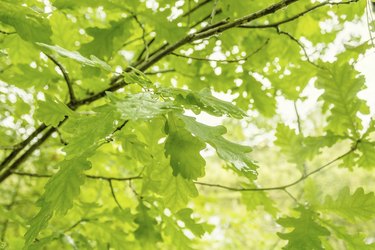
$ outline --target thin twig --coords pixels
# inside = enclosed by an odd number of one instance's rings
[[[139,20],[136,14],[132,12],[134,20],[135,20],[141,29],[142,31],[142,40],[144,45],[144,49],[146,54],[145,59],[147,61],[149,56],[148,45],[148,44],[145,37],[146,37],[146,31],[143,25]],[[151,41],[153,41],[152,39]]]
[[[111,177],[92,175],[86,174],[85,176],[89,179],[99,180],[108,181],[125,181],[141,179],[143,178],[139,176],[125,177]],[[39,178],[49,178],[53,176],[52,174],[45,174],[31,173],[15,171],[12,171],[13,174],[20,176],[25,176]]]
[[[72,230],[76,227],[85,222],[91,221],[88,219],[82,218],[84,219],[81,219],[75,223],[71,226],[64,230],[63,233],[66,233]]]
[[[297,197],[296,199],[287,189],[282,189],[287,195],[293,199],[295,203],[298,203]]]
[[[143,55],[144,55],[145,52],[148,53],[148,49],[151,44],[155,41],[155,37],[153,37],[147,44],[147,46],[144,46],[143,50],[142,50],[137,59],[137,61],[141,60]],[[150,54],[146,54],[146,57],[150,56],[148,55]]]
[[[61,63],[60,63],[52,56],[48,54],[44,53],[60,70],[62,73],[65,81],[67,85],[68,90],[70,99],[70,103],[75,104],[76,100],[76,99],[72,85],[72,83],[67,72],[64,67],[63,67]]]
[[[290,187],[295,185],[301,182],[310,176],[315,174],[319,172],[332,164],[348,155],[353,152],[357,148],[353,148],[348,151],[342,155],[327,163],[313,171],[307,174],[302,176],[297,180],[288,184],[280,186],[273,187],[257,188],[240,188],[230,187],[218,184],[213,184],[200,182],[196,182],[194,183],[200,185],[204,186],[213,187],[234,191],[244,192],[249,191],[266,191],[279,190],[283,190]]]
[[[146,72],[143,74],[149,75],[153,75],[167,73],[174,72],[177,70],[173,69],[163,69],[165,70],[153,71]]]
[[[188,56],[181,54],[180,54],[173,52],[170,54],[179,57],[196,60],[205,61],[217,62],[228,63],[234,63],[248,60],[251,57],[257,53],[267,45],[269,41],[269,39],[267,39],[264,44],[263,44],[253,52],[251,53],[247,56],[242,58],[236,59],[215,59],[196,57],[192,56]]]
[[[325,68],[313,62],[310,58],[303,44],[297,39],[287,32],[279,30],[278,26],[277,25],[276,29],[278,33],[286,36],[296,43],[298,44],[298,45],[302,50],[306,58],[307,62],[314,66],[315,67],[319,68],[324,70]]]
[[[280,190],[284,190],[297,184],[303,181],[307,178],[321,171],[329,166],[345,157],[355,151],[357,146],[355,145],[348,151],[311,172],[307,174],[302,176],[295,181],[285,185],[277,186],[273,187],[255,188],[240,188],[227,186],[219,184],[208,183],[196,181],[193,182],[197,185],[199,185],[214,188],[227,189],[225,190],[240,192],[254,192],[265,191]],[[139,176],[127,177],[108,177],[100,176],[86,175],[87,178],[103,180],[110,181],[108,180],[115,181],[129,181],[129,185],[132,189],[131,182],[133,180],[142,179],[142,177],[138,175]],[[21,172],[16,171],[11,173],[18,175],[24,176],[44,178],[48,178],[53,175],[42,174],[38,174]]]
[[[138,37],[124,43],[123,43],[121,47],[125,47],[139,40],[142,40],[143,38],[143,36],[139,36],[141,37]],[[151,32],[149,32],[144,36],[147,36],[151,34]]]
[[[188,10],[187,14],[188,12],[187,17],[187,27],[190,27],[190,21],[191,7],[191,0],[188,0]]]
[[[205,16],[200,20],[196,22],[196,23],[191,26],[191,28],[194,28],[207,20],[211,18],[211,13]],[[222,9],[220,8],[218,9],[216,9],[215,12],[217,15],[222,13]],[[210,26],[209,24],[208,26]]]
[[[298,131],[299,134],[303,135],[301,127],[301,122],[299,113],[297,108],[296,101],[293,102],[295,112],[296,114],[297,119]]]
[[[112,183],[112,180],[108,180],[109,185],[111,192],[113,198],[118,207],[122,210],[123,209],[116,197]]]
[[[218,1],[219,0],[215,0],[214,3],[210,18],[211,18],[210,20],[210,24],[212,24],[215,16],[216,14],[216,10],[218,9],[216,9]]]
[[[188,12],[185,13],[181,16],[184,17],[189,16],[194,12],[208,3],[212,1],[213,0],[206,0],[204,1],[203,1],[199,3],[188,11]]]
[[[225,63],[233,63],[237,62],[244,61],[247,59],[246,57],[238,59],[216,59],[204,58],[191,56],[187,56],[182,54],[177,54],[179,53],[172,52],[171,55],[173,55],[177,57],[180,57],[190,59],[202,61],[220,62]]]
[[[18,33],[16,32],[8,32],[1,30],[0,29],[0,33],[6,35],[10,35]]]

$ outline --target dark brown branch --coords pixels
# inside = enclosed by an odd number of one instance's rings
[[[60,62],[59,62],[52,56],[48,54],[44,53],[60,70],[62,73],[65,81],[67,85],[68,90],[70,99],[70,103],[74,105],[74,104],[76,101],[76,99],[72,85],[72,83],[67,72]]]

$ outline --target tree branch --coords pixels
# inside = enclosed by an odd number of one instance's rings
[[[164,70],[154,71],[145,72],[146,75],[154,75],[159,74],[172,72],[176,72],[176,70],[174,69],[162,69]]]
[[[267,45],[269,41],[269,39],[267,39],[260,47],[253,52],[251,53],[247,56],[242,58],[236,59],[223,59],[225,60],[217,59],[203,58],[191,56],[187,56],[182,54],[180,54],[173,52],[170,54],[179,57],[196,60],[205,61],[219,62],[226,63],[234,63],[248,60],[251,57],[257,53]]]
[[[194,181],[195,184],[212,188],[216,188],[225,189],[230,191],[241,192],[252,192],[267,191],[280,190],[284,190],[297,184],[303,181],[309,177],[319,172],[328,167],[334,163],[342,159],[356,150],[358,141],[350,150],[316,169],[312,171],[307,174],[302,176],[297,180],[285,185],[277,186],[273,187],[255,188],[240,188],[227,186],[219,184],[206,183],[204,182]],[[92,179],[96,179],[108,181],[129,181],[133,180],[142,179],[141,175],[130,177],[109,177],[89,175],[84,175],[88,178]],[[13,174],[21,176],[25,176],[41,178],[47,178],[52,177],[52,175],[21,172],[14,171]]]
[[[355,146],[345,153],[316,169],[307,174],[302,176],[298,179],[295,181],[285,185],[273,187],[257,188],[240,188],[230,187],[218,184],[214,184],[199,182],[195,182],[195,184],[201,185],[203,186],[214,187],[228,190],[233,191],[243,192],[254,191],[264,191],[281,190],[285,190],[285,189],[293,186],[303,181],[308,178],[308,177],[317,173],[321,171],[329,166],[334,163],[355,151],[356,150],[356,146]]]
[[[256,25],[242,24],[237,27],[241,28],[255,29],[270,28],[275,28],[280,25],[293,21],[316,9],[320,8],[326,5],[338,5],[349,4],[354,2],[358,2],[360,0],[348,0],[350,1],[342,2],[333,2],[329,1],[323,2],[319,4],[313,6],[308,9],[293,16],[289,18],[270,24],[260,25]]]
[[[0,171],[4,169],[8,163],[10,163],[24,148],[25,147],[35,138],[47,127],[45,124],[42,124],[31,134],[22,142],[16,145],[14,150],[1,162],[0,167]]]
[[[76,101],[76,99],[72,85],[72,83],[67,72],[64,67],[63,67],[61,63],[60,63],[52,56],[48,54],[44,53],[60,70],[62,73],[65,81],[67,85],[68,90],[70,99],[70,103],[74,105]]]
[[[238,27],[257,19],[276,12],[284,8],[293,3],[299,0],[283,0],[281,1],[254,13],[235,20],[232,22],[221,22],[220,25],[214,25],[203,31],[189,34],[175,43],[170,45],[166,45],[163,49],[158,50],[153,54],[149,56],[148,60],[142,60],[134,63],[132,66],[136,65],[136,68],[141,71],[144,71],[166,56],[168,55],[178,48],[193,41],[203,39],[222,32],[232,28]],[[113,92],[124,87],[128,84],[123,80],[121,75],[111,79],[109,87],[93,95],[77,101],[74,104],[69,102],[68,106],[72,109],[75,109],[82,105],[89,104],[105,96],[105,91]],[[0,183],[6,179],[19,165],[54,132],[54,128],[51,128],[34,144],[17,159],[14,162],[9,168],[0,175]],[[14,160],[20,151],[29,144],[31,140],[40,134],[47,126],[42,125],[34,131],[33,136],[29,136],[25,141],[21,143],[22,147],[16,149],[9,154],[5,159],[0,166],[1,170],[9,163]],[[347,2],[342,3],[340,4],[356,2],[359,0],[352,0]],[[129,67],[124,72],[129,72],[133,69]],[[322,6],[322,4],[314,6],[314,9]],[[340,3],[331,3],[335,5]]]

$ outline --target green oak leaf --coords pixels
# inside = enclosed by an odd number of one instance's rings
[[[91,168],[91,163],[83,158],[74,158],[69,160],[65,160],[58,164],[59,170],[48,182],[45,187],[45,192],[43,195],[43,203],[50,203],[56,212],[64,214],[73,206],[73,199],[79,195],[80,191],[80,186],[84,183],[85,177],[83,171],[87,170]]]
[[[277,233],[281,239],[288,240],[288,244],[282,248],[284,249],[291,250],[324,250],[320,237],[329,236],[330,232],[324,227],[316,222],[317,214],[312,210],[303,207],[299,207],[296,209],[300,214],[300,216],[296,218],[294,217],[287,217],[281,218],[276,222],[285,228],[293,228],[293,230],[287,233]]]
[[[66,118],[64,117],[71,116],[76,116],[76,114],[63,103],[57,99],[50,96],[46,94],[45,97],[45,101],[38,101],[38,108],[36,112],[36,116],[39,120],[43,122],[48,126],[50,125],[54,127],[57,127],[60,122]]]
[[[0,22],[4,23],[8,25],[13,26],[19,36],[23,39],[27,41],[36,42],[50,42],[50,37],[52,34],[48,19],[41,14],[28,7],[4,1],[0,1]]]
[[[44,204],[36,216],[35,216],[29,221],[30,226],[25,234],[25,241],[24,250],[29,249],[32,244],[39,234],[40,231],[47,227],[49,220],[52,218],[53,214],[53,208],[48,204]]]
[[[110,59],[113,53],[117,46],[121,48],[122,41],[118,42],[117,40],[125,35],[130,34],[129,29],[130,31],[129,23],[130,25],[129,18],[124,18],[117,21],[111,21],[109,27],[101,28],[94,27],[86,29],[87,34],[94,38],[88,43],[83,44],[79,50],[82,54],[87,56],[94,55],[101,59],[106,60]]]
[[[83,171],[87,170],[91,167],[91,163],[84,158],[76,158],[69,160],[65,160],[58,164],[59,170],[54,176],[52,176],[45,186],[45,191],[38,203],[41,207],[41,208],[37,215],[30,220],[30,226],[25,235],[25,249],[28,249],[41,230],[45,228],[55,212],[62,214],[66,214],[69,209],[73,206],[73,200],[80,194],[80,186],[83,184],[85,176],[83,175]]]
[[[135,236],[140,242],[143,247],[147,247],[144,249],[151,249],[153,248],[155,243],[162,240],[160,233],[156,226],[157,226],[157,222],[154,218],[149,215],[149,211],[150,209],[145,206],[142,202],[140,202],[137,208],[137,213],[134,221],[138,226],[134,233]]]
[[[173,211],[177,211],[182,208],[185,207],[190,198],[198,196],[198,192],[196,188],[194,183],[190,180],[188,180],[179,175],[175,176],[171,175],[167,179],[163,180],[161,184],[161,195],[163,196],[163,200],[166,207],[167,207]]]
[[[361,140],[357,147],[358,150],[361,154],[357,161],[358,166],[361,167],[368,169],[374,168],[375,166],[375,142],[373,142],[365,140]]]
[[[66,57],[73,60],[83,64],[84,65],[88,66],[102,69],[106,71],[110,71],[112,70],[110,65],[93,55],[90,55],[90,59],[81,55],[79,52],[75,51],[71,51],[61,47],[57,45],[54,45],[54,46],[38,42],[37,44],[42,47],[52,51],[55,52],[61,56]]]
[[[221,100],[212,95],[211,91],[208,89],[203,89],[198,92],[189,90],[173,88],[167,88],[159,90],[161,94],[167,96],[172,96],[175,98],[176,102],[194,110],[200,109],[210,114],[217,116],[221,116],[225,115],[239,119],[245,117],[246,113],[242,110],[231,103],[226,101]]]
[[[186,208],[182,209],[176,213],[176,218],[184,222],[186,228],[190,230],[194,235],[198,237],[202,237],[205,233],[205,232],[209,232],[213,229],[212,228],[209,224],[203,223],[198,223],[193,217],[192,219],[193,210],[189,208]]]
[[[166,127],[166,131],[168,135],[165,144],[165,154],[167,157],[170,156],[170,163],[172,167],[174,176],[176,176],[179,174],[183,177],[190,180],[200,178],[198,177],[203,177],[205,173],[204,169],[205,165],[205,161],[201,155],[200,156],[200,151],[205,148],[205,144],[201,140],[194,136],[189,131],[184,128],[184,124],[178,119],[176,119],[173,115],[169,115],[169,118]]]
[[[363,76],[359,76],[357,71],[350,65],[346,62],[339,61],[330,66],[327,70],[321,70],[318,78],[316,82],[316,86],[324,91],[320,98],[325,101],[325,108],[330,110],[331,113],[328,118],[328,129],[339,135],[349,135],[358,138],[359,136],[359,132],[362,128],[361,120],[357,115],[357,113],[368,114],[368,107],[365,101],[357,96],[358,92],[364,88],[364,82],[365,80]]]
[[[346,231],[348,231],[345,227],[339,226],[335,223],[331,221],[324,221],[324,224],[328,226],[331,230],[332,233],[343,241],[346,247],[345,249],[350,250],[374,250],[375,248],[375,243],[366,243],[366,241],[365,237],[362,233],[358,233],[352,234]]]
[[[339,193],[337,198],[333,199],[330,195],[326,196],[325,200],[321,207],[322,209],[339,215],[349,220],[354,221],[358,219],[361,220],[369,220],[375,218],[375,196],[373,192],[367,193],[364,192],[363,188],[359,188],[351,195],[349,187],[344,187]]]
[[[246,146],[240,145],[226,140],[223,136],[226,132],[226,128],[223,126],[219,126],[213,127],[197,122],[194,118],[186,116],[180,115],[179,118],[184,122],[186,129],[199,138],[214,147],[219,157],[224,160],[230,163],[234,166],[234,170],[239,172],[247,177],[251,179],[256,179],[257,174],[256,169],[257,167],[252,161],[247,154],[251,152],[251,148]]]
[[[176,109],[171,102],[167,101],[161,101],[157,96],[147,92],[143,93],[133,94],[128,95],[122,98],[118,97],[111,93],[107,91],[107,95],[111,102],[110,104],[117,109],[123,119],[134,120],[139,120],[137,119],[146,120],[164,114],[168,112],[173,109]]]

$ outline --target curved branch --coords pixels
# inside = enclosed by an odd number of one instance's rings
[[[112,180],[108,180],[109,185],[111,192],[111,194],[114,200],[117,205],[121,210],[123,209],[118,200],[115,194],[115,192],[112,184]]]
[[[357,147],[356,143],[350,150],[316,169],[301,177],[295,181],[285,185],[277,186],[273,187],[257,188],[240,188],[227,186],[219,184],[206,183],[204,182],[194,181],[195,185],[199,185],[214,188],[226,189],[226,190],[238,192],[250,192],[267,191],[280,190],[284,190],[297,184],[303,181],[309,177],[321,171],[329,166],[345,157],[355,151]],[[125,181],[138,180],[143,178],[139,176],[127,177],[109,177],[90,175],[85,175],[87,178],[103,180],[111,182],[112,181]],[[38,174],[22,172],[16,172],[11,172],[16,175],[33,177],[42,178],[47,178],[52,177],[52,175],[44,174]]]
[[[343,158],[356,150],[356,146],[350,149],[350,150],[336,158],[325,164],[313,171],[307,174],[302,176],[298,179],[295,181],[285,185],[273,187],[257,188],[240,188],[230,187],[218,184],[214,184],[199,182],[195,182],[195,184],[201,185],[203,186],[214,187],[228,190],[233,191],[243,192],[254,191],[264,191],[281,190],[285,190],[285,189],[293,186],[303,181],[312,175],[316,174],[317,173],[326,168],[332,164]]]
[[[76,99],[72,85],[72,83],[67,72],[64,67],[63,67],[61,63],[60,63],[52,56],[48,54],[44,53],[60,70],[62,73],[65,81],[67,85],[68,90],[70,99],[70,103],[74,105],[74,104],[76,101]]]

